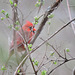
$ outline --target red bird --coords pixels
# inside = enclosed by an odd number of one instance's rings
[[[25,39],[27,43],[31,43],[30,42],[32,38],[35,33],[36,29],[34,28],[32,23],[28,21],[27,21],[25,25],[22,26],[23,31],[24,33]],[[16,40],[17,50],[20,51],[24,51],[25,49],[24,45],[25,43],[23,37],[22,30],[21,29],[17,32],[16,33]],[[5,68],[6,67],[10,58],[14,53],[14,44],[13,39],[10,46],[9,56],[5,64]],[[4,70],[2,74],[3,75],[4,75]]]
[[[36,29],[34,28],[32,23],[28,21],[27,21],[25,25],[22,26],[22,30],[23,29],[26,42],[30,43],[30,42],[32,38],[35,33]],[[20,51],[24,51],[25,50],[24,43],[25,43],[23,39],[23,36],[21,28],[18,33],[17,31],[16,34],[16,39],[17,49],[20,53]],[[11,56],[14,52],[14,42],[12,40],[10,47],[9,56]]]

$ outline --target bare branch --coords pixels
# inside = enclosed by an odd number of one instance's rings
[[[71,12],[69,4],[69,2],[70,1],[66,0],[67,1],[67,5],[69,16],[70,20],[72,20]],[[75,35],[75,22],[72,22],[71,25],[72,29]]]
[[[64,62],[60,64],[50,71],[48,74],[49,75],[56,69],[61,66],[67,62],[72,61],[70,60],[75,60],[75,58],[71,58],[73,59],[67,59],[69,60],[64,59]]]
[[[75,18],[63,26],[53,34],[47,39],[38,46],[32,50],[29,54],[25,55],[27,56],[25,57],[24,58],[16,69],[16,72],[15,70],[14,74],[15,75],[18,70],[26,59],[30,54],[36,51],[36,49],[37,49],[50,39],[53,37],[59,32],[66,27],[72,22],[75,20]],[[75,58],[71,59],[68,61],[72,60],[75,60]],[[64,64],[64,63],[63,62],[63,64]],[[61,63],[61,65],[62,65],[62,64]]]
[[[18,56],[17,50],[16,37],[16,32],[17,31],[13,30],[13,36],[14,48],[14,52],[17,60],[18,65],[19,64],[18,59],[17,58],[18,58],[17,54]],[[13,26],[15,29],[16,23],[15,25],[17,18],[17,7],[14,6],[14,5],[12,6],[13,18]],[[15,2],[17,5],[18,2],[19,1],[15,0],[13,1],[13,5]],[[12,52],[10,49],[10,54],[11,56],[11,52]]]
[[[62,30],[66,27],[72,22],[75,21],[75,18],[73,19],[63,26],[59,29],[53,34],[49,37],[43,42],[34,48],[33,48],[32,52],[36,51],[36,49],[38,49],[40,47],[49,40],[51,39]]]
[[[47,75],[50,75],[55,69],[59,67],[65,63],[67,62],[64,62],[60,64],[50,71]]]
[[[47,16],[51,14],[58,6],[63,0],[58,0],[52,5],[51,9],[49,6],[48,8],[44,15],[42,20],[36,33],[34,38],[31,43],[33,44],[41,32],[43,28],[44,27],[46,22],[48,21],[48,17]]]

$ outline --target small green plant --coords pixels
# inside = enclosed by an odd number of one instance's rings
[[[9,18],[9,15],[7,11],[5,14],[6,19],[7,18]]]
[[[52,51],[50,51],[50,56],[53,56],[54,54],[54,52]]]
[[[14,28],[17,30],[19,30],[19,27],[17,26]]]
[[[2,66],[1,70],[3,71],[6,70],[5,66]]]
[[[35,62],[34,60],[34,65],[38,66],[39,62],[36,60]]]
[[[69,52],[70,52],[69,48],[66,48],[66,51]]]
[[[14,6],[17,7],[17,5],[18,4],[14,3]]]
[[[8,28],[11,29],[12,29],[13,25],[9,25]]]
[[[34,64],[34,65],[38,66],[39,62],[37,60],[36,61],[34,57],[32,60],[32,61]]]
[[[52,15],[48,15],[48,18],[53,18],[54,16],[54,14],[50,14]]]
[[[33,44],[28,44],[29,51],[32,51],[32,47],[31,49],[32,45]]]
[[[34,21],[33,24],[33,25],[37,25],[39,23]]]
[[[39,0],[38,0],[35,5],[37,7],[39,7],[41,4],[42,2],[42,6],[44,4],[44,0],[43,1]]]
[[[38,21],[40,19],[37,17],[38,16],[34,17],[35,21]]]
[[[9,0],[9,2],[12,6],[13,5],[13,1],[11,0]]]
[[[36,2],[35,6],[38,7],[40,6],[40,2],[38,2],[40,1]]]
[[[5,14],[6,11],[3,9],[2,9],[1,13]]]
[[[35,58],[34,59],[33,57],[32,62],[34,62]]]
[[[1,17],[1,20],[4,20],[4,17]]]
[[[19,21],[16,21],[15,25],[16,23],[16,25],[20,25]]]
[[[45,70],[44,69],[41,73],[41,75],[46,75],[47,71]]]
[[[16,72],[20,73],[20,69]]]
[[[53,64],[57,64],[57,61],[53,61]]]
[[[52,22],[48,22],[49,26],[51,23]]]

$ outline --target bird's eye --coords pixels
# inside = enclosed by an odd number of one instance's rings
[[[30,25],[29,29],[31,30],[32,28]]]

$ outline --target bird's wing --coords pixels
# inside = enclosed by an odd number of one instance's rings
[[[20,30],[18,34],[18,32],[16,32],[16,36],[17,48],[25,44],[22,32]],[[33,33],[32,35],[32,32],[24,31],[25,36],[24,34],[26,42],[30,43],[29,42],[31,41]],[[14,42],[12,41],[10,46],[10,50],[13,50],[14,48]]]

